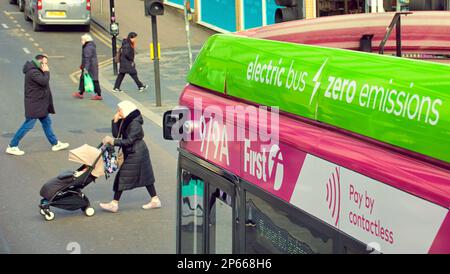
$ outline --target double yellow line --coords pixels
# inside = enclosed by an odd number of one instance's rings
[[[102,32],[104,31],[99,28],[99,27],[93,24],[91,26],[91,32],[94,37],[99,41],[109,48],[112,49],[111,40],[112,39]],[[107,59],[99,63],[99,68],[102,68],[111,65],[113,61],[112,58]]]
[[[99,41],[109,48],[113,48],[112,47],[111,37],[109,37],[105,34],[103,32],[99,27],[93,24],[91,26],[91,34]]]
[[[81,71],[82,70],[77,70],[69,75],[69,79],[70,78],[72,82],[77,83],[78,83]],[[101,62],[99,62],[99,69],[106,67],[112,64],[112,58],[110,58]]]
[[[99,68],[103,68],[112,64],[113,61],[112,58],[110,58],[108,59],[98,63]]]

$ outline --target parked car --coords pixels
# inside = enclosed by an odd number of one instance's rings
[[[84,31],[88,32],[90,31],[91,11],[91,0],[25,0],[24,7],[25,5],[24,14],[25,20],[33,22],[33,31],[40,31],[44,25],[80,25],[84,26]]]
[[[25,1],[26,0],[10,0],[9,3],[11,4],[15,4],[19,6],[19,10],[22,12],[24,11]]]

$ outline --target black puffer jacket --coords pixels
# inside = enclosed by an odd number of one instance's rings
[[[122,43],[121,51],[120,66],[119,72],[122,73],[135,74],[137,73],[134,60],[135,58],[135,51],[131,44],[130,40],[128,39],[124,39]]]
[[[151,185],[155,182],[149,151],[143,139],[144,138],[143,123],[143,119],[138,109],[126,116],[121,129],[122,137],[115,140],[114,145],[122,148],[124,155],[124,161],[114,181],[114,191],[121,191]],[[112,133],[115,138],[119,138],[119,130],[122,120],[120,120],[116,123],[112,122]]]
[[[94,42],[90,41],[90,42],[85,43],[82,48],[82,62],[81,66],[86,69],[87,69],[92,79],[98,81],[99,74],[98,61],[97,55],[96,46]]]
[[[24,97],[25,97],[24,103],[25,107],[25,117],[34,119],[46,117],[49,113],[54,114],[55,112],[52,96],[49,83],[50,79],[50,72],[43,72],[37,65],[32,62],[26,62],[23,68],[23,72],[25,75]]]

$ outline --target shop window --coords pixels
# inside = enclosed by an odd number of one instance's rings
[[[326,16],[341,15],[346,14],[350,14],[365,13],[365,0],[317,0],[317,8],[319,17]]]

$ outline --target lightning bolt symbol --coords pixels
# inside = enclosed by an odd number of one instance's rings
[[[313,91],[310,100],[309,104],[310,106],[312,102],[321,84],[322,83],[318,82],[319,79],[321,75],[322,71],[328,60],[328,58],[327,58],[322,65],[316,74],[313,79],[313,82],[315,82],[314,90]]]

